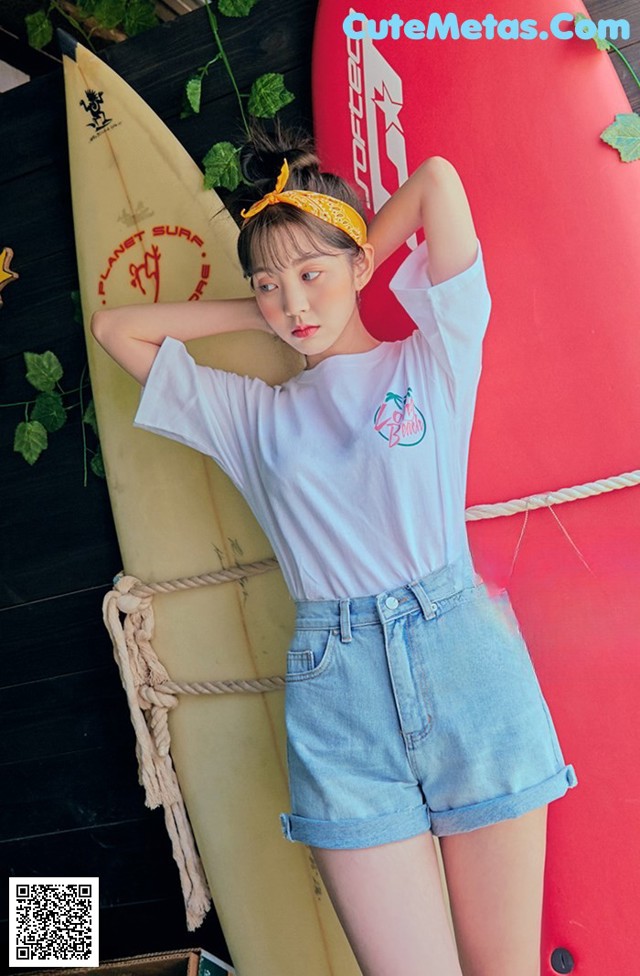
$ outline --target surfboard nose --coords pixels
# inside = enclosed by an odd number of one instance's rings
[[[60,50],[63,55],[67,55],[75,61],[75,54],[78,43],[79,42],[64,30],[60,28],[56,28],[57,37]]]

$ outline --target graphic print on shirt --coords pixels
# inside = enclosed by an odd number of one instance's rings
[[[388,443],[390,448],[397,446],[415,446],[422,441],[426,433],[426,424],[424,415],[415,404],[410,386],[404,396],[391,391],[387,392],[384,400],[375,412],[373,420],[374,428]]]

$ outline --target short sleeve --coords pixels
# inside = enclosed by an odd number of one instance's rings
[[[454,401],[475,394],[481,371],[482,343],[488,325],[491,308],[491,299],[487,284],[481,242],[477,239],[477,252],[474,261],[467,269],[444,281],[433,285],[428,276],[428,248],[425,240],[406,257],[391,279],[389,287],[402,306],[416,324],[419,332],[426,339],[434,358],[446,377],[448,386]]]
[[[214,458],[240,489],[246,484],[248,471],[252,464],[253,420],[257,415],[260,399],[273,390],[261,380],[197,364],[180,340],[167,336],[161,344],[142,391],[133,426],[167,437]]]

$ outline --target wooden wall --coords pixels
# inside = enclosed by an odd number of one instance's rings
[[[99,875],[101,886],[100,958],[198,945],[229,959],[214,911],[196,933],[187,933],[178,876],[160,810],[148,811],[137,778],[134,736],[122,687],[101,616],[102,598],[122,566],[105,483],[90,473],[83,484],[82,434],[78,407],[70,411],[67,426],[50,437],[50,447],[31,468],[12,450],[14,428],[23,415],[21,407],[0,408],[1,563],[0,568],[0,855],[4,875]],[[0,96],[0,247],[11,245],[20,280],[4,289],[0,320],[0,403],[5,404],[32,398],[32,389],[24,379],[23,351],[54,350],[65,366],[64,389],[77,388],[86,357],[83,333],[74,316],[70,293],[78,288],[71,213],[62,71],[57,69]],[[179,120],[182,87],[188,74],[215,54],[205,9],[199,10],[111,48],[105,56],[109,64],[144,97],[199,163],[213,141],[237,138],[237,111],[223,70],[209,72],[201,117]],[[284,120],[311,127],[310,58],[315,0],[261,0],[248,19],[219,19],[225,46],[242,91],[263,71],[282,71],[297,100],[280,114]],[[640,64],[640,7],[635,0],[590,0],[592,17],[628,17],[633,38],[623,46],[637,72]],[[615,56],[613,60],[636,111],[640,111],[640,92]],[[3,891],[2,942],[7,940],[7,907]]]

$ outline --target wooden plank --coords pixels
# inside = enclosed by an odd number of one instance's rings
[[[74,600],[74,591],[93,586],[107,585],[122,566],[113,525],[109,500],[105,482],[88,471],[86,488],[83,483],[83,447],[80,412],[77,406],[71,411],[66,425],[49,437],[49,445],[34,466],[30,466],[12,448],[15,425],[22,417],[20,408],[6,408],[0,411],[2,436],[0,442],[4,454],[0,487],[4,501],[0,518],[0,530],[3,540],[3,552],[0,570],[0,593],[4,607],[15,607],[35,600],[66,594],[65,599]],[[80,370],[70,368],[71,359],[66,347],[56,342],[54,350],[65,364],[67,389],[78,385]],[[52,607],[48,625],[49,631],[56,632],[56,609]],[[23,640],[28,642],[29,627],[26,610]],[[97,615],[93,635],[103,628],[101,620]],[[95,437],[89,429],[86,440],[95,447]],[[32,342],[27,342],[26,348],[33,348]]]
[[[144,818],[116,824],[108,824],[67,832],[52,833],[36,837],[25,837],[6,846],[8,856],[6,865],[11,876],[49,875],[56,876],[92,875],[99,876],[101,881],[100,904],[103,910],[113,906],[154,900],[160,897],[169,897],[180,893],[179,873],[171,854],[170,842],[165,829],[163,812],[157,809]]]
[[[144,790],[138,783],[133,730],[129,733],[121,717],[114,737],[101,746],[21,762],[14,760],[4,770],[9,788],[0,807],[0,843],[12,843],[27,838],[50,836],[61,831],[68,832],[107,823],[116,824],[143,818],[149,811],[144,805]]]
[[[58,677],[0,690],[0,764],[15,764],[103,747],[120,749],[123,742],[128,740],[131,748],[136,747],[125,697],[114,663],[112,667]],[[8,766],[4,773],[10,778]]]
[[[6,690],[16,686],[92,670],[101,673],[116,667],[109,636],[102,624],[101,614],[102,598],[111,586],[100,584],[97,589],[69,596],[58,597],[4,611],[2,617],[2,641],[0,645],[0,661],[1,687]]]

